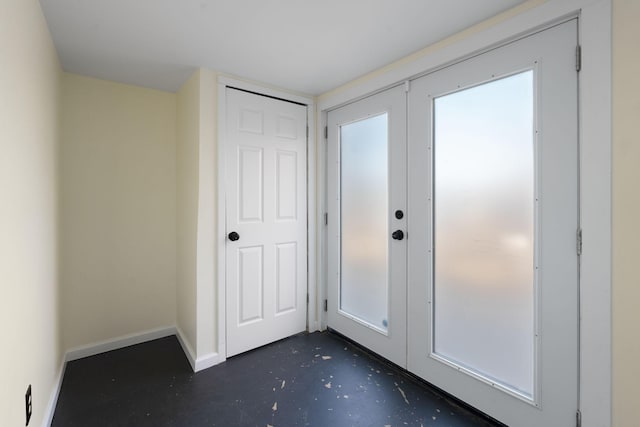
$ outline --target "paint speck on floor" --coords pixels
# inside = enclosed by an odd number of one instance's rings
[[[399,387],[398,388],[397,386],[398,390],[402,396],[407,405],[409,405],[410,404],[408,400],[404,391]]]
[[[282,382],[281,389],[284,389],[286,382],[286,380],[283,380]]]
[[[329,382],[323,385],[326,387],[324,388],[331,389],[332,385],[331,386],[331,382]]]
[[[329,360],[333,358],[330,356],[322,356],[323,361],[324,360]]]
[[[278,407],[278,405],[277,401],[273,404],[272,409],[272,411],[277,411]]]

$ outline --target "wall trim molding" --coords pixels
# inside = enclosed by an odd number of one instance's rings
[[[179,326],[176,326],[176,336],[189,362],[193,371],[195,372],[195,368],[196,364],[195,362],[196,358],[195,352],[186,338],[186,336]]]
[[[149,330],[141,332],[129,334],[114,338],[97,342],[95,343],[77,347],[71,349],[66,352],[64,360],[65,363],[71,361],[103,353],[113,350],[119,349],[157,339],[162,338],[176,334],[176,326],[168,326]]]
[[[216,365],[224,361],[217,352],[212,352],[208,354],[198,357],[179,326],[176,326],[176,336],[192,368],[193,372],[198,372]]]
[[[194,372],[199,372],[219,364],[223,361],[219,356],[219,353],[213,352],[208,354],[201,356],[196,359]]]
[[[163,327],[135,333],[129,334],[114,338],[76,347],[66,351],[62,359],[60,367],[56,374],[52,391],[46,407],[42,425],[44,427],[49,427],[53,420],[66,369],[67,363],[76,360],[135,345],[161,338],[176,335],[181,344],[183,344],[175,326]]]
[[[45,413],[42,424],[43,427],[50,427],[53,420],[53,418],[57,404],[58,399],[61,389],[65,371],[66,371],[66,361],[63,356],[60,367],[57,372],[54,381],[53,389],[50,396],[49,400],[45,409]]]

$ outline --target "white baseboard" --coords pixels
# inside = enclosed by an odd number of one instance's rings
[[[219,353],[210,353],[200,357],[196,357],[196,353],[191,346],[180,328],[176,326],[176,335],[181,346],[194,372],[198,372],[200,371],[216,365],[226,360],[220,356]]]
[[[176,336],[191,366],[193,371],[195,372],[196,363],[195,362],[196,358],[195,353],[189,343],[186,339],[185,336],[180,327],[176,326]]]
[[[50,398],[46,407],[42,425],[44,427],[50,427],[52,422],[56,407],[63,380],[66,367],[66,363],[63,357],[61,365],[57,373],[56,377],[54,381],[53,389],[51,393]]]
[[[87,345],[74,348],[67,351],[65,357],[65,362],[71,361],[126,347],[169,336],[176,334],[176,328],[172,326],[170,327],[164,327],[127,335]]]
[[[52,422],[63,380],[67,362],[68,362],[141,343],[174,335],[176,336],[194,372],[200,371],[218,364],[225,360],[217,353],[212,353],[196,358],[195,353],[188,342],[184,337],[184,334],[179,327],[174,326],[170,326],[122,336],[115,338],[95,343],[74,348],[67,351],[64,356],[54,382],[54,386],[47,406],[42,426],[45,427],[50,427]]]
[[[127,347],[133,345],[176,334],[176,327],[170,326],[127,335],[83,346],[77,347],[67,351],[64,356],[59,370],[56,376],[50,398],[46,408],[45,415],[43,419],[43,427],[50,427],[54,415],[66,368],[67,362],[95,355],[109,351]]]
[[[196,360],[194,372],[198,372],[216,365],[224,361],[224,359],[220,357],[219,353],[210,353],[200,357]]]

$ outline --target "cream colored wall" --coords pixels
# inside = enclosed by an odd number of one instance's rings
[[[217,156],[217,73],[211,70],[200,69],[200,112],[199,166],[197,266],[197,336],[198,343],[197,356],[202,366],[208,366],[216,361],[212,359],[219,350],[216,344],[218,323],[217,286],[216,276],[217,272],[216,258],[217,218]]]
[[[0,323],[3,327],[2,348],[0,355],[0,426],[25,426],[24,395],[29,383],[33,387],[33,416],[29,425],[41,425],[59,370],[61,358],[59,339],[57,247],[57,209],[58,187],[57,183],[58,115],[60,68],[47,26],[37,0],[0,0],[0,140]]]
[[[177,212],[177,290],[176,294],[177,308],[177,325],[183,337],[195,353],[196,350],[196,296],[197,216],[198,205],[199,137],[200,118],[199,111],[199,72],[196,72],[183,86],[177,94]]]
[[[346,95],[344,102],[350,101],[349,97],[349,93],[352,88],[364,85],[368,82],[386,74],[391,74],[396,70],[416,62],[422,58],[434,55],[446,48],[461,41],[475,36],[479,33],[518,16],[543,4],[552,0],[527,0],[517,6],[507,10],[491,18],[487,19],[464,30],[454,34],[428,46],[414,53],[364,75],[334,89],[319,95],[317,98],[318,102],[321,106],[328,99]],[[418,72],[423,72],[426,70],[422,69]]]
[[[62,314],[63,345],[65,350],[156,328],[176,325],[176,95],[158,91],[109,82],[65,73],[63,77],[61,165]]]
[[[638,126],[640,119],[640,25],[640,2],[636,0],[613,0],[613,7],[613,426],[618,427],[632,427],[638,425],[637,403],[639,394],[638,389],[640,381],[640,274],[638,268],[640,253],[640,134]]]
[[[177,94],[177,180],[177,221],[178,238],[177,259],[178,276],[177,289],[177,325],[187,343],[197,368],[208,364],[216,351],[217,321],[215,247],[216,203],[216,160],[215,156],[217,101],[216,93],[217,75],[212,70],[198,69]]]

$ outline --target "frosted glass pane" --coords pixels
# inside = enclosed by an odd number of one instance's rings
[[[434,99],[434,348],[438,355],[528,396],[533,394],[534,314],[534,152],[533,129],[533,72],[529,71]]]
[[[387,113],[342,126],[340,135],[341,163],[341,271],[340,306],[341,310],[383,331],[387,331],[388,286],[388,150]]]

